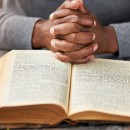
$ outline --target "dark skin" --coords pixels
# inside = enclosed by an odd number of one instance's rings
[[[74,3],[73,1],[73,5],[70,1],[67,1],[62,4],[50,17],[51,20],[43,21],[38,21],[34,29],[33,46],[37,48],[47,48],[51,50],[56,53],[56,58],[64,62],[79,63],[77,64],[84,63],[85,63],[94,58],[93,54],[106,53],[116,53],[118,50],[116,35],[114,29],[111,27],[105,27],[100,24],[95,16],[88,11],[80,2]],[[47,37],[43,39],[42,37]]]

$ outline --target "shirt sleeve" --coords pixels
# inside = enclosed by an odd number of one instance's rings
[[[114,24],[110,25],[113,26],[116,32],[118,43],[119,50],[118,57],[121,58],[130,58],[130,22],[126,22],[128,23]]]
[[[21,49],[32,49],[32,39],[33,29],[35,24],[40,18],[36,18],[23,16],[7,13],[2,10],[0,10],[0,50],[4,50]]]

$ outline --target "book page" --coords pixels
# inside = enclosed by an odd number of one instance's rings
[[[71,64],[61,62],[54,57],[54,54],[49,51],[45,51],[41,50],[43,51],[16,51],[13,69],[10,86],[8,86],[9,90],[6,95],[5,102],[5,106],[13,106],[24,105],[45,104],[52,104],[59,105],[63,106],[65,110],[67,110],[69,91],[70,82]]]
[[[0,58],[0,89],[1,91],[0,92],[2,92],[2,86],[1,88],[2,82],[2,76],[3,70],[2,72],[3,67],[2,69],[3,63],[2,64],[3,58]],[[2,99],[3,95],[1,93],[0,95],[0,108],[2,105]]]
[[[70,110],[70,114],[73,114],[78,112],[89,111],[105,112],[109,114],[116,114],[130,116],[130,62],[122,61],[106,60],[100,59],[96,59],[86,64],[80,65],[74,65],[73,68],[72,86],[71,91]]]
[[[4,87],[6,86],[9,86],[10,84],[10,78],[12,73],[12,69],[14,60],[14,55],[15,55],[14,51],[12,51],[8,53],[0,58],[0,107],[4,104],[4,100],[7,90],[8,92],[8,87]]]

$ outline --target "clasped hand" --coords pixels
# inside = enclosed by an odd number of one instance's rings
[[[42,42],[46,42],[47,43],[45,47],[53,51],[58,59],[64,62],[68,62],[75,63],[79,64],[88,62],[94,58],[94,54],[101,53],[114,53],[118,50],[116,37],[114,29],[111,27],[106,27],[101,25],[95,16],[91,13],[89,11],[80,1],[76,0],[72,1],[65,1],[55,12],[50,15],[50,20],[44,22],[44,25],[48,26],[49,30],[47,30],[43,26],[42,29],[44,36],[47,36]],[[45,34],[44,30],[45,31],[46,31],[46,35]]]
[[[56,57],[60,60],[65,62],[78,63],[85,63],[94,58],[93,53],[97,50],[98,46],[94,41],[95,41],[96,37],[95,33],[92,31],[96,24],[93,18],[89,15],[87,9],[85,13],[81,12],[79,9],[75,9],[73,6],[67,7],[67,6],[71,4],[68,1],[64,3],[60,8],[50,15],[50,19],[53,21],[54,25],[50,30],[50,33],[58,38],[51,41],[51,45],[56,49],[60,51],[56,53]],[[80,7],[81,3],[76,3],[74,4],[78,6],[76,7]]]

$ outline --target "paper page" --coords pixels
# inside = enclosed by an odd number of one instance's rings
[[[8,93],[7,94],[5,106],[30,105],[37,104],[53,104],[60,105],[67,109],[68,98],[69,92],[69,86],[70,72],[71,66],[69,63],[65,63],[61,62],[54,57],[53,53],[52,53],[48,51],[42,51],[16,51],[16,53],[13,70],[11,81]]]
[[[2,79],[3,69],[2,71],[3,67],[2,69],[3,63],[2,62],[3,60],[1,57],[0,62],[0,90],[2,90],[0,92],[4,93],[2,91],[3,90],[2,85]],[[0,108],[2,105],[2,103],[1,103],[3,99],[3,94],[0,94]]]
[[[118,114],[123,115],[130,116],[130,62],[126,62],[109,60],[95,59],[95,60],[83,65],[74,65],[73,69],[72,86],[71,90],[70,113],[71,114],[84,111],[94,111],[105,112],[113,114]]]
[[[4,87],[6,86],[9,86],[10,84],[10,78],[12,73],[12,69],[14,60],[14,55],[15,55],[14,51],[12,51],[8,53],[0,58],[0,107],[3,105],[5,96],[6,96],[6,92],[8,91],[8,87]]]

